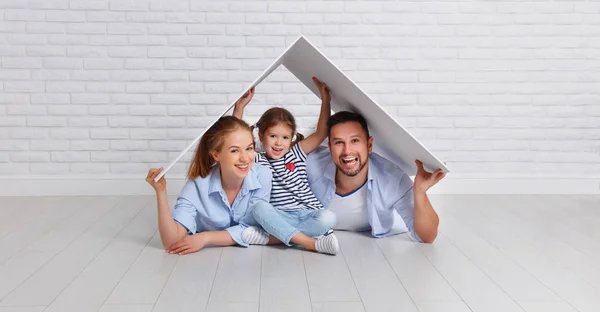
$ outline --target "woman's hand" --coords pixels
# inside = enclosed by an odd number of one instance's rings
[[[252,87],[252,88],[236,101],[235,106],[237,108],[244,109],[247,104],[251,101],[254,95],[255,91],[255,87]]]
[[[313,81],[319,90],[322,101],[325,102],[329,103],[331,100],[331,96],[329,90],[329,89],[326,84],[326,83],[320,81],[318,78],[314,77],[313,76]]]
[[[236,101],[234,105],[234,110],[232,114],[232,116],[236,117],[239,119],[243,119],[243,114],[245,107],[252,99],[254,95],[255,91],[255,87],[252,87],[252,88]]]
[[[151,168],[148,173],[146,180],[146,182],[150,184],[154,189],[157,193],[167,192],[166,191],[166,180],[164,174],[156,183],[154,180],[157,175],[164,169],[162,168]]]
[[[168,247],[166,251],[171,254],[176,254],[183,255],[199,251],[207,245],[207,241],[204,233],[198,233],[190,236],[187,236]]]

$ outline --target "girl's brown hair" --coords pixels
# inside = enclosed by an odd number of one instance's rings
[[[258,131],[259,138],[262,138],[266,130],[281,123],[287,125],[292,131],[292,136],[296,135],[296,139],[292,142],[292,146],[304,139],[303,135],[297,132],[297,128],[296,124],[295,119],[291,113],[287,110],[283,108],[277,107],[273,107],[264,112],[256,124]]]
[[[225,137],[229,134],[239,129],[243,129],[252,132],[252,128],[244,121],[232,116],[223,116],[215,124],[208,129],[202,137],[199,143],[192,161],[188,169],[187,176],[189,180],[195,179],[199,176],[205,178],[209,175],[210,171],[216,162],[212,156],[210,151],[220,151],[223,146]]]

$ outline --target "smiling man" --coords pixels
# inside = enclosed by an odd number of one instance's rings
[[[329,149],[322,147],[308,156],[307,163],[307,173],[310,186],[316,196],[323,205],[337,214],[338,222],[334,229],[353,231],[370,231],[374,237],[384,237],[409,231],[419,242],[432,243],[437,235],[439,219],[427,196],[426,191],[441,180],[446,175],[440,168],[433,173],[425,171],[421,162],[416,159],[417,171],[414,183],[404,171],[388,160],[372,152],[374,139],[369,134],[367,122],[361,115],[343,110],[331,116],[328,121]]]

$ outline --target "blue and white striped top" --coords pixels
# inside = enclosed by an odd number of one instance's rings
[[[262,153],[255,153],[255,162],[266,166],[271,169],[273,176],[270,203],[277,208],[285,210],[308,209],[323,209],[323,206],[312,192],[309,186],[306,170],[306,155],[299,144],[295,144],[282,158],[275,160],[269,159]]]

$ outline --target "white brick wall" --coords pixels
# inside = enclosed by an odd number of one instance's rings
[[[0,1],[0,178],[18,175],[143,175],[149,167],[167,165],[249,83],[301,33],[318,46],[457,174],[549,175],[560,177],[574,175],[600,177],[600,1],[473,2],[455,1],[406,2],[402,1],[304,1],[66,0],[12,1]],[[319,100],[282,68],[259,86],[254,102],[248,109],[247,120],[252,123],[270,105],[286,105],[295,113],[304,132],[316,122]],[[181,177],[186,165],[179,163],[169,175]]]

